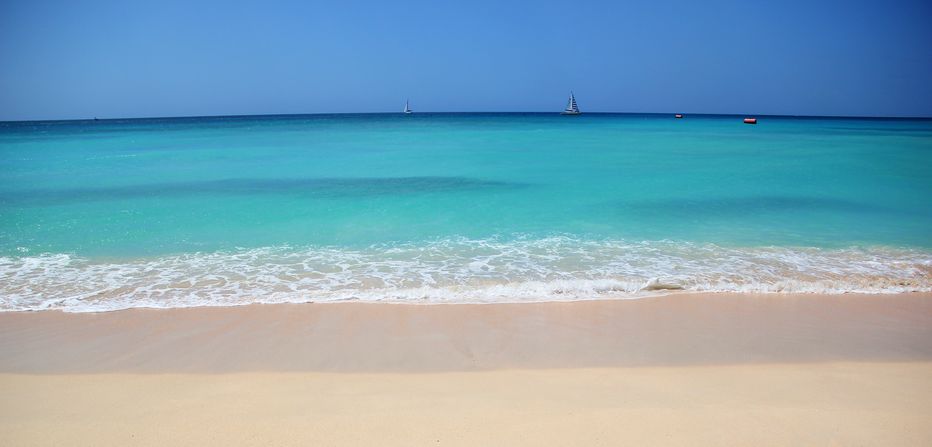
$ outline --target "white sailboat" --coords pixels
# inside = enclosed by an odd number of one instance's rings
[[[581,114],[581,113],[578,107],[573,93],[571,92],[570,99],[569,97],[568,103],[565,109],[561,114],[566,115],[577,115]]]
[[[403,113],[408,114],[414,113],[413,112],[409,105],[409,101],[407,100],[406,99],[405,107]]]

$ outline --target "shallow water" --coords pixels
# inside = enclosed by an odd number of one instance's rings
[[[932,289],[932,120],[908,120],[760,117],[759,125],[742,125],[740,117],[589,114],[575,117],[541,114],[377,114],[0,123],[0,310],[59,308],[76,311],[148,306],[160,307],[354,299],[430,302],[483,302],[642,296],[656,289],[845,292],[891,292]]]

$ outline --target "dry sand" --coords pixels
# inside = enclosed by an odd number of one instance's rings
[[[96,314],[0,313],[0,445],[800,445],[932,445],[932,309],[932,294],[873,296],[681,295],[641,300],[507,305],[455,305],[421,306],[377,304],[273,305],[207,309],[137,310]]]

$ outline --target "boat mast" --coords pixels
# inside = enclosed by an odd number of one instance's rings
[[[571,94],[566,107],[563,113],[570,114],[580,114],[575,98],[574,94],[571,90]]]

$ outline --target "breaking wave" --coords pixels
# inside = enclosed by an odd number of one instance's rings
[[[377,245],[357,250],[333,247],[269,247],[113,261],[89,259],[69,254],[49,254],[0,258],[0,311],[59,309],[70,312],[106,311],[139,307],[161,308],[279,303],[332,302],[346,300],[419,303],[477,303],[555,301],[642,297],[674,290],[703,292],[810,293],[891,293],[932,290],[932,252],[881,247],[834,249],[773,247],[738,248],[669,241],[633,242],[618,240],[592,240],[561,236],[544,238],[482,239],[453,238],[427,242]]]

